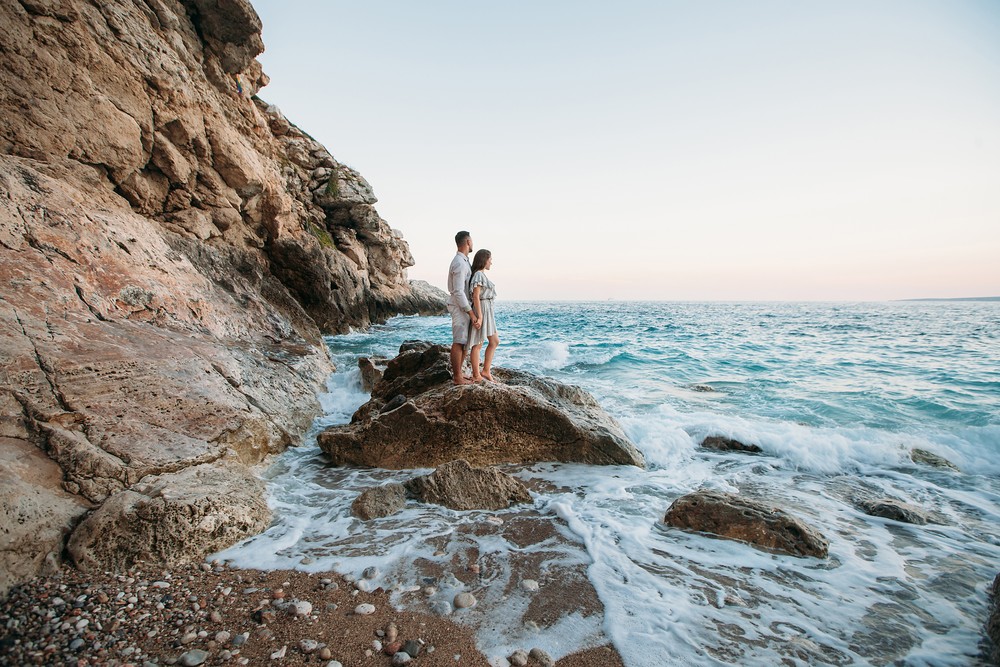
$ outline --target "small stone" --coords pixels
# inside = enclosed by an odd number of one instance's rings
[[[529,592],[535,592],[539,590],[539,585],[537,581],[532,579],[526,579],[521,582],[520,586],[523,590]]]
[[[385,637],[388,642],[392,642],[396,640],[398,636],[398,627],[393,623],[389,623],[385,630]]]
[[[227,631],[221,631],[215,634],[214,641],[221,645],[228,643],[231,638],[231,634]]]
[[[437,593],[436,587],[432,586],[427,586],[423,588],[423,594],[427,597],[431,597]]]
[[[195,641],[198,637],[197,633],[193,632],[187,632],[180,640],[181,644],[184,645],[189,644]]]
[[[226,587],[221,590],[222,595],[226,597],[228,597],[231,593],[233,589],[231,588],[233,587]]]
[[[210,620],[215,623],[221,623],[223,619],[221,613],[214,609],[210,614]]]
[[[523,650],[517,650],[508,657],[508,661],[512,667],[525,667],[528,662],[528,654]]]
[[[393,655],[391,663],[394,667],[396,666],[408,664],[413,659],[410,655],[404,651],[400,651]]]
[[[75,651],[77,650],[85,644],[85,641],[81,638],[77,638],[70,642],[69,647],[70,650]]]
[[[373,614],[376,610],[375,606],[369,603],[362,603],[355,608],[355,614],[362,615],[368,615]]]
[[[377,653],[377,652],[381,652],[383,649],[383,645],[381,641],[377,640],[373,640],[372,645],[373,650]]]
[[[307,601],[302,600],[292,603],[288,608],[290,613],[298,617],[311,615],[312,611],[312,604]]]
[[[409,640],[403,645],[402,650],[414,658],[418,657],[419,653],[421,652],[422,646],[418,641],[413,640]]]
[[[454,599],[454,606],[458,609],[475,607],[477,600],[473,594],[467,592],[463,592],[456,595]]]
[[[158,588],[163,589],[168,588],[172,585],[168,582],[164,581],[155,581],[150,585],[154,588]]]
[[[332,653],[329,648],[325,646],[319,649],[318,656],[321,660],[330,660],[332,656]]]
[[[384,647],[383,652],[387,655],[391,656],[403,649],[402,648],[402,642],[398,641],[393,641],[387,643]]]
[[[78,630],[82,630],[88,626],[89,624],[89,620],[87,619],[81,619],[75,624],[75,628]]]
[[[376,586],[373,582],[369,580],[364,579],[358,581],[354,584],[356,588],[360,591],[364,592],[369,593],[375,590]]]
[[[542,649],[535,647],[530,650],[529,657],[542,667],[554,667],[555,662],[551,656],[547,652]]]
[[[228,661],[232,659],[232,652],[228,650],[222,650],[219,654],[219,659],[223,661]]]
[[[299,647],[300,651],[306,654],[310,654],[317,650],[319,646],[319,642],[311,639],[304,639],[299,642]]]
[[[185,667],[196,667],[203,664],[209,656],[208,652],[200,649],[193,649],[186,652],[180,656],[179,663]]]
[[[486,519],[487,523],[488,522],[495,525],[502,525],[504,522],[502,518],[497,516],[491,516]]]
[[[238,635],[234,638],[232,642],[234,646],[239,647],[245,644],[249,637],[249,633],[245,632]]]
[[[325,667],[343,667],[342,663],[339,663],[341,662],[334,660],[330,660]]]
[[[314,563],[314,559],[308,556],[306,556],[301,559],[300,560],[300,564],[307,565]]]
[[[379,575],[379,571],[377,567],[372,566],[366,568],[362,573],[362,579],[370,580],[374,579]]]
[[[273,592],[273,598],[278,599],[282,599],[285,597],[285,593],[282,588],[281,590],[280,588]]]
[[[204,562],[200,565],[202,571],[207,572],[211,571],[212,567],[210,563]]]
[[[271,653],[270,656],[271,660],[280,660],[284,658],[286,654],[287,650],[287,645],[284,645],[279,649]]]

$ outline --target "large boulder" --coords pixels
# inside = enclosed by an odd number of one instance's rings
[[[493,510],[505,509],[514,504],[531,502],[530,492],[520,481],[492,467],[476,468],[464,460],[456,460],[441,466],[431,474],[413,478],[405,483],[406,490],[414,497],[426,503],[433,503],[457,510],[472,510],[476,509]]]
[[[765,504],[734,494],[705,490],[701,490],[676,499],[665,514],[664,521],[667,525],[686,530],[708,533],[724,538],[746,542],[764,549],[799,556],[827,557],[829,542],[816,531],[798,519]]]
[[[474,465],[555,461],[644,466],[644,458],[627,437],[618,423],[584,390],[525,372],[495,368],[496,383],[455,386],[452,382],[448,348],[423,342],[407,342],[401,346],[399,355],[388,363],[382,378],[373,388],[371,400],[356,412],[350,424],[332,427],[320,434],[317,441],[334,464],[348,464],[397,469],[437,466],[461,458]]]
[[[216,462],[187,468],[177,473],[152,476],[111,497],[83,521],[73,533],[68,544],[69,555],[80,569],[127,568],[140,561],[150,564],[169,566],[197,560],[265,529],[269,525],[270,513],[265,499],[264,484],[242,465],[231,462]]]

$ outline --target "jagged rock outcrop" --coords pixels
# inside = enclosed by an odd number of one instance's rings
[[[0,4],[0,276],[0,457],[23,458],[31,447],[59,467],[42,475],[3,479],[0,524],[39,527],[35,543],[16,530],[0,533],[5,573],[13,581],[37,570],[44,554],[62,553],[66,534],[92,505],[106,502],[151,474],[170,475],[235,454],[242,466],[295,442],[319,409],[315,394],[332,368],[320,334],[369,324],[394,314],[441,312],[443,296],[428,285],[410,285],[405,269],[414,263],[404,240],[377,213],[369,183],[254,94],[268,81],[255,57],[262,49],[259,19],[247,0],[150,0],[95,2],[80,0],[17,0]],[[256,528],[247,522],[227,540]]]
[[[436,466],[461,458],[475,465],[555,461],[644,466],[644,459],[619,426],[585,390],[523,372],[499,368],[493,373],[498,382],[459,386],[452,385],[448,348],[419,341],[404,342],[397,357],[389,361],[381,379],[372,390],[372,398],[355,413],[350,424],[332,427],[317,436],[320,445],[334,464],[349,464],[398,469]]]
[[[989,664],[1000,665],[1000,574],[998,574],[989,589],[988,594],[990,599],[989,610],[989,615],[985,626],[987,639],[989,643],[987,647],[986,653],[989,660]]]
[[[717,536],[748,543],[769,550],[802,557],[807,556],[826,557],[828,552],[828,542],[823,536],[800,520],[780,510],[767,505],[735,494],[701,490],[683,496],[675,500],[665,514],[664,521],[667,525],[686,530],[709,533]]]
[[[910,453],[910,457],[913,462],[947,470],[960,471],[957,466],[943,457],[927,450],[918,448],[913,448]]]

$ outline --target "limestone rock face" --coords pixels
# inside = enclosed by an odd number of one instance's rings
[[[264,484],[241,465],[218,464],[189,467],[180,472],[148,477],[128,490],[114,495],[97,510],[86,518],[70,537],[68,549],[73,562],[82,569],[127,568],[139,560],[167,565],[198,559],[266,528],[271,517],[264,496]]]
[[[431,474],[414,478],[405,483],[406,490],[413,496],[426,503],[432,503],[458,510],[471,510],[475,509],[494,510],[505,509],[514,504],[531,502],[530,492],[520,481],[492,467],[484,468],[474,468],[466,460],[456,460],[441,466]]]
[[[417,341],[401,345],[400,354],[388,363],[382,378],[373,388],[371,400],[354,413],[351,424],[331,427],[318,436],[320,446],[335,464],[349,464],[398,469],[437,466],[460,458],[476,465],[557,461],[644,466],[644,459],[619,426],[585,390],[519,371],[495,368],[496,383],[456,386],[452,384],[448,348]]]
[[[710,533],[724,538],[746,542],[765,549],[797,556],[827,557],[828,549],[827,540],[800,520],[772,507],[734,494],[702,490],[681,497],[675,500],[666,513],[663,521],[668,525],[686,530]]]
[[[64,551],[57,543],[93,503],[130,511],[135,485],[148,476],[177,473],[229,457],[224,469],[244,480],[247,466],[297,441],[319,410],[316,394],[332,369],[321,335],[370,324],[396,314],[444,312],[444,296],[427,285],[411,286],[405,271],[414,261],[402,236],[377,214],[372,186],[255,94],[268,81],[255,57],[261,52],[260,21],[248,0],[140,0],[136,2],[88,2],[84,0],[16,0],[0,3],[0,389],[0,458],[25,461],[30,447],[52,464],[30,482],[5,474],[0,489],[3,511],[38,529],[0,533],[5,570],[20,578],[38,570],[45,555]],[[221,544],[214,534],[236,540],[259,525],[228,512],[233,528],[190,532],[191,557]],[[92,549],[84,561],[95,562],[111,552]]]

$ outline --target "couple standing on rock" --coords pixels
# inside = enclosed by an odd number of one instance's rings
[[[486,276],[485,272],[491,268],[492,258],[490,251],[485,249],[478,250],[470,266],[469,255],[473,249],[473,242],[469,232],[461,231],[456,234],[457,253],[450,264],[447,283],[450,296],[448,306],[452,321],[453,342],[450,355],[454,384],[461,385],[487,380],[492,381],[491,368],[494,353],[499,343],[493,308],[493,302],[496,294],[494,285]],[[471,358],[472,378],[466,378],[462,373],[463,358],[467,355]],[[481,371],[479,353],[484,341],[488,342]]]

